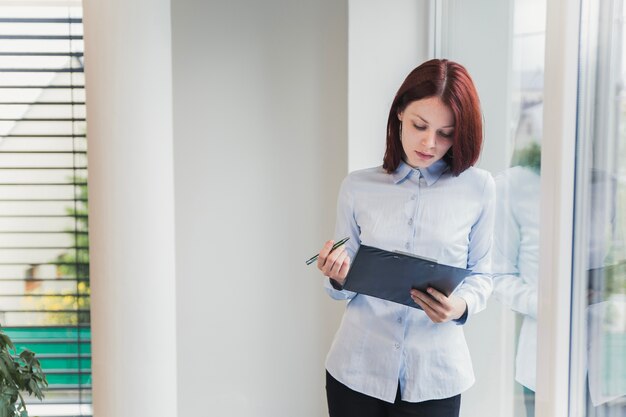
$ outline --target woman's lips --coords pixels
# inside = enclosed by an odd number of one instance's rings
[[[427,154],[417,151],[414,152],[418,155],[418,157],[424,160],[428,160],[432,158],[433,156],[434,155]]]

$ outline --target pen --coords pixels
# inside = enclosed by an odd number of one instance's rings
[[[334,251],[337,248],[347,242],[347,241],[351,238],[347,237],[345,238],[344,238],[334,244],[330,252]],[[306,264],[309,265],[317,260],[319,256],[319,254],[317,254],[315,255],[306,261]]]

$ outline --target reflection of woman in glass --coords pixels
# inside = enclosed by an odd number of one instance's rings
[[[540,150],[538,143],[533,142],[515,153],[511,167],[496,176],[497,204],[493,254],[494,296],[506,306],[523,316],[517,348],[515,378],[523,387],[527,417],[534,417],[537,364],[537,294],[539,270]],[[607,251],[605,233],[612,223],[614,216],[613,181],[604,173],[594,170],[590,176],[589,198],[590,202],[589,232],[585,246],[588,253],[589,283],[594,284],[593,275],[602,271]],[[604,305],[601,294],[595,293],[596,299],[589,299],[593,306],[587,312],[598,312]],[[598,355],[590,355],[588,359],[590,377],[596,373]],[[593,335],[593,330],[601,321],[589,315],[587,319],[590,328],[589,335]],[[590,378],[589,385],[592,401],[596,396],[598,382]],[[588,347],[592,351],[597,341],[590,337]],[[599,405],[602,401],[594,401],[594,405]]]
[[[471,316],[484,308],[492,287],[490,275],[490,252],[493,230],[495,188],[491,174],[471,166],[478,160],[482,139],[482,121],[478,97],[471,78],[461,65],[445,60],[430,60],[412,71],[400,87],[390,109],[387,130],[387,145],[383,166],[350,173],[342,184],[338,200],[336,238],[351,237],[347,245],[331,252],[332,241],[327,242],[320,252],[318,267],[329,280],[325,281],[326,289],[332,298],[349,301],[341,324],[327,358],[327,398],[331,417],[418,416],[459,416],[460,394],[474,383],[471,361],[461,326]],[[399,250],[437,259],[440,263],[470,269],[474,272],[448,297],[431,288],[428,294],[411,289],[411,297],[422,310],[341,289],[351,261],[361,243],[388,250]]]
[[[516,359],[516,370],[515,379],[523,386],[525,403],[528,417],[534,416],[534,394],[536,383],[537,282],[539,262],[539,211],[540,179],[539,172],[540,150],[539,145],[535,143],[515,154],[513,163],[517,165],[496,176],[497,203],[493,258],[494,284],[494,296],[504,304],[524,316],[519,338]]]

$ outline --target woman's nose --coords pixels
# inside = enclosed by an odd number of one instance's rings
[[[433,132],[426,132],[422,138],[422,145],[429,148],[435,147],[436,142],[435,133]]]

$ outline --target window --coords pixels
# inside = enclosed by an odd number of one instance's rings
[[[585,415],[591,417],[614,417],[626,415],[626,90],[626,47],[624,25],[626,14],[623,0],[600,2],[583,0],[581,31],[578,126],[575,193],[574,254],[572,282],[572,345],[570,387],[570,415]]]
[[[515,0],[513,4],[512,65],[510,90],[512,94],[511,124],[512,149],[509,166],[495,175],[497,194],[496,232],[494,236],[494,298],[516,314],[514,385],[514,415],[518,417],[532,416],[535,412],[535,397],[537,374],[537,313],[539,280],[544,278],[539,275],[540,217],[541,146],[543,134],[543,91],[546,0]]]
[[[87,219],[87,154],[81,8],[70,5],[65,6],[43,7],[0,7],[0,142],[0,322],[19,348],[27,347],[35,352],[40,359],[50,385],[43,404],[34,399],[27,400],[30,415],[61,416],[91,415],[91,369],[89,298],[89,257]]]

